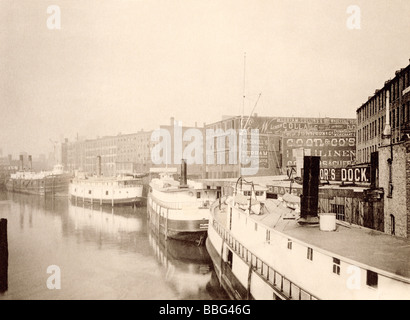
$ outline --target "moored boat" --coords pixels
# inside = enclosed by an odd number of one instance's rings
[[[134,205],[138,204],[142,201],[143,185],[140,177],[132,174],[123,174],[112,177],[104,177],[101,173],[101,157],[98,155],[98,171],[96,176],[88,176],[83,173],[77,173],[76,177],[70,181],[69,189],[69,193],[72,201],[76,204],[79,202],[103,205],[109,205],[113,206],[120,205]]]
[[[236,189],[232,196],[224,196],[221,207],[218,201],[212,205],[206,247],[212,259],[218,280],[232,299],[279,299],[306,300],[329,299],[333,300],[372,299],[410,299],[410,242],[406,239],[395,237],[381,232],[336,221],[334,213],[317,214],[318,198],[318,178],[311,171],[308,158],[319,157],[305,157],[303,196],[298,201],[295,195],[287,195],[280,199],[266,199],[266,192],[258,189],[250,183],[242,190]],[[316,169],[312,171],[318,172],[319,160]]]
[[[142,201],[142,194],[143,186],[140,179],[129,176],[106,177],[96,176],[97,177],[92,176],[90,177],[85,176],[81,177],[76,177],[71,180],[69,190],[72,202],[79,202],[94,203],[102,205],[109,205],[113,206],[118,205],[135,205]]]
[[[47,171],[35,172],[31,170],[31,156],[29,156],[30,166],[29,170],[25,171],[23,168],[22,157],[20,158],[21,164],[20,170],[10,175],[10,178],[6,182],[6,190],[13,192],[29,194],[46,195],[67,194],[69,183],[72,175],[64,171],[63,165],[59,164],[54,166],[53,170]]]
[[[204,188],[203,183],[187,180],[186,169],[186,164],[183,160],[182,165],[180,182],[175,180],[171,173],[176,173],[176,171],[161,169],[158,171],[160,177],[151,180],[148,194],[147,207],[150,223],[162,234],[168,237],[180,240],[191,241],[195,241],[203,244],[205,239],[209,221],[209,207],[211,203],[217,199],[218,190],[214,189],[208,189]],[[155,168],[150,171],[155,173]]]

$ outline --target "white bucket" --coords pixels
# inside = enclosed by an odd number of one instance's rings
[[[321,213],[320,216],[320,230],[323,231],[335,231],[336,229],[336,214],[334,213]]]

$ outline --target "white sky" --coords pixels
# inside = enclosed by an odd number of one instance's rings
[[[88,138],[154,129],[163,124],[168,124],[171,116],[187,125],[218,122],[224,114],[239,115],[242,111],[244,52],[246,52],[246,98],[245,116],[251,112],[258,94],[263,93],[254,112],[264,116],[355,117],[355,110],[399,69],[408,65],[410,56],[410,0],[331,1],[327,0],[231,0],[168,0],[164,1],[146,0],[0,0],[0,147],[4,154],[26,151],[34,155],[52,151],[52,141],[63,136],[73,140],[77,133]],[[46,26],[48,5],[59,5],[61,9],[61,30],[49,30]],[[361,30],[349,30],[346,26],[348,5],[359,5],[361,12]]]

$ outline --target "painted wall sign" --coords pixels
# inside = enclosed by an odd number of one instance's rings
[[[323,180],[332,181],[355,182],[370,182],[370,166],[365,167],[347,168],[320,168],[320,179]]]

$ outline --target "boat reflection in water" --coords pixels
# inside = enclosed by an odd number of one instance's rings
[[[74,222],[75,230],[88,228],[92,228],[96,232],[100,232],[115,235],[115,234],[124,233],[139,232],[143,229],[141,220],[129,214],[130,210],[127,208],[115,208],[115,214],[114,212],[114,208],[105,208],[101,206],[77,206],[73,204],[69,204],[69,216]]]
[[[165,279],[168,285],[173,287],[177,292],[178,296],[182,296],[184,300],[201,295],[201,291],[207,291],[207,286],[210,282],[213,268],[211,260],[204,246],[198,246],[191,242],[186,242],[168,238],[166,241],[163,236],[159,236],[152,228],[149,234],[149,242],[158,261],[166,271]]]

